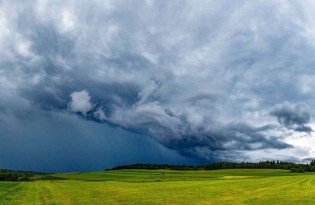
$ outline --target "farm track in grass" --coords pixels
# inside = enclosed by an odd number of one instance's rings
[[[304,174],[293,173],[283,170],[256,170],[237,169],[233,170],[191,171],[153,170],[122,170],[101,172],[81,173],[73,173],[55,174],[43,177],[38,177],[34,182],[0,182],[0,204],[65,204],[69,205],[86,204],[155,204],[222,204],[315,204],[315,174],[311,173],[302,173]]]

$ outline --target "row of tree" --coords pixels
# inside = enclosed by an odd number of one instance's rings
[[[146,163],[148,164],[142,163],[136,163],[138,164],[124,165],[115,167],[108,170],[114,170],[131,169],[163,169],[180,170],[197,170],[198,168],[198,166],[192,165],[179,165],[161,164],[152,164]]]
[[[14,171],[6,169],[0,169],[0,181],[30,181],[34,174],[45,174],[43,173],[30,172],[24,171]]]
[[[302,164],[289,162],[275,161],[263,161],[255,163],[249,162],[236,163],[230,162],[224,162],[212,163],[205,166],[204,167],[205,170],[228,169],[277,169],[290,170],[293,172],[314,172],[315,170],[315,161],[313,161],[309,164]]]
[[[158,164],[149,164],[141,163],[128,165],[118,166],[111,169],[110,170],[133,169],[160,169],[183,170],[206,170],[229,169],[276,169],[291,170],[291,172],[315,172],[315,160],[312,160],[310,163],[304,164],[290,162],[274,161],[249,162],[243,162],[239,163],[233,162],[220,162],[212,163],[205,165],[180,165]]]

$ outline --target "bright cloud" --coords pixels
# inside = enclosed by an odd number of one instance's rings
[[[92,107],[91,101],[90,103],[91,98],[89,94],[86,90],[81,90],[83,91],[76,91],[74,92],[70,95],[71,99],[70,103],[69,104],[69,110],[73,112],[79,112],[85,116],[87,115],[87,112],[91,110],[93,106]]]

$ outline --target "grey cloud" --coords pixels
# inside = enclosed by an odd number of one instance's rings
[[[234,154],[233,161],[240,157],[241,154],[236,154],[245,151],[265,149],[271,148],[274,149],[285,149],[293,146],[283,142],[277,138],[272,136],[267,136],[261,133],[262,130],[267,130],[270,128],[261,128],[263,127],[256,128],[243,124],[230,124],[225,126],[220,129],[212,130],[206,133],[200,133],[189,136],[182,136],[179,138],[167,138],[168,142],[163,142],[165,146],[173,149],[178,150],[182,153],[191,156],[197,156],[204,159],[213,160],[217,161],[222,160],[233,159],[231,158]]]
[[[273,119],[264,113],[273,106],[288,100],[294,104],[303,102],[313,108],[314,104],[311,91],[314,86],[310,81],[304,81],[305,76],[314,76],[315,55],[315,46],[311,27],[314,23],[312,15],[314,6],[307,2],[299,2],[257,1],[253,2],[235,1],[149,1],[95,1],[91,2],[77,1],[36,1],[31,0],[22,2],[14,1],[0,1],[0,63],[0,106],[0,110],[13,110],[17,117],[23,115],[26,106],[55,113],[66,111],[71,100],[71,93],[86,90],[91,98],[92,108],[78,113],[84,118],[123,128],[128,131],[152,138],[157,142],[184,155],[210,160],[229,159],[244,159],[245,155],[255,150],[286,150],[293,146],[287,143],[283,132],[273,125]],[[310,121],[311,115],[297,107],[289,107],[275,109],[272,114],[284,126],[298,133],[304,131],[309,133],[312,129],[307,125]],[[24,101],[23,105],[11,106],[17,99]],[[13,94],[12,100],[7,100],[8,92]]]
[[[310,123],[310,116],[309,109],[307,105],[303,103],[293,104],[286,102],[282,103],[284,104],[280,104],[274,107],[271,111],[271,115],[275,116],[280,124],[290,129],[300,132],[304,132],[309,133],[313,131],[311,127],[307,126],[308,123]]]
[[[29,110],[28,115],[23,118],[8,113],[2,114],[0,111],[0,127],[1,133],[6,133],[0,135],[0,156],[10,156],[0,158],[0,166],[12,169],[34,170],[50,172],[97,171],[119,165],[138,162],[175,163],[192,163],[192,160],[182,156],[171,150],[167,149],[148,138],[125,131],[119,128],[115,128],[107,125],[85,120],[77,116],[65,112],[53,113],[45,111]]]
[[[274,129],[276,125],[267,125],[260,127],[254,127],[246,123],[235,123],[225,124],[219,123],[204,114],[198,113],[194,110],[189,113],[177,113],[170,110],[166,110],[157,102],[150,102],[142,104],[137,103],[130,107],[122,109],[118,108],[114,111],[112,115],[107,115],[99,109],[95,112],[92,118],[105,122],[109,122],[114,124],[144,135],[148,135],[166,147],[172,149],[176,150],[181,154],[206,160],[221,160],[225,158],[221,153],[229,151],[232,152],[266,149],[284,149],[293,147],[274,136],[269,136],[266,132]],[[105,117],[98,118],[100,110]]]

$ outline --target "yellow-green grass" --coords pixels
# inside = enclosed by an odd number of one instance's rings
[[[248,178],[256,178],[276,176],[290,176],[301,175],[296,173],[292,173],[286,170],[259,169],[227,169],[223,170],[218,170],[206,171],[202,170],[196,171],[186,171],[164,170],[120,170],[96,172],[81,172],[73,173],[53,174],[48,176],[57,179],[73,179],[77,180],[100,181],[111,181],[134,182],[149,182],[172,181],[195,181],[215,179],[221,179],[222,177],[235,176],[242,176]],[[307,174],[313,174],[312,172]]]
[[[0,182],[0,204],[94,204],[162,204],[315,204],[315,174],[310,173],[296,174],[283,170],[243,170],[188,171],[154,170],[125,170],[89,173],[77,173],[55,174],[50,178],[39,179],[32,182]]]

